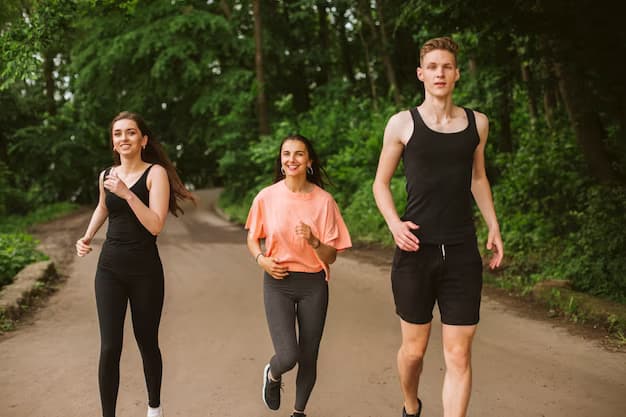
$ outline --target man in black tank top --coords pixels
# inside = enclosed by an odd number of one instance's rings
[[[391,272],[392,286],[397,313],[401,318],[402,341],[397,360],[404,401],[402,416],[420,416],[422,407],[418,394],[418,385],[430,333],[433,307],[436,301],[441,314],[443,344],[446,369],[443,387],[443,401],[444,417],[465,417],[469,402],[471,383],[471,346],[478,322],[482,284],[482,262],[478,249],[473,221],[472,196],[489,228],[487,248],[494,252],[489,264],[492,269],[500,265],[503,255],[503,246],[488,179],[485,172],[484,151],[488,133],[488,117],[478,112],[457,106],[453,103],[452,94],[460,74],[456,60],[457,44],[449,38],[436,38],[426,42],[420,51],[420,65],[417,69],[417,76],[424,85],[425,99],[421,106],[392,115],[385,129],[384,140],[373,190],[378,207],[384,217],[397,245]],[[406,210],[402,218],[397,214],[389,184],[402,157],[408,197]]]

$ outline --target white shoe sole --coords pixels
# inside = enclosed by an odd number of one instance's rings
[[[266,400],[265,396],[266,386],[268,382],[269,378],[268,374],[270,366],[269,362],[265,367],[264,370],[263,378],[263,382],[262,399],[267,408],[271,410],[271,409]]]

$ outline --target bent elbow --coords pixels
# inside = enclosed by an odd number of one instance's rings
[[[153,226],[149,229],[148,229],[151,234],[156,237],[157,236],[160,234],[164,227],[165,222],[163,221],[159,221],[158,223]]]

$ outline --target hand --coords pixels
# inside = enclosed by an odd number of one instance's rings
[[[296,228],[296,235],[306,240],[309,245],[319,247],[318,242],[321,243],[318,238],[314,236],[311,230],[310,226],[300,221]]]
[[[77,240],[75,245],[77,254],[78,256],[82,257],[88,254],[92,251],[92,247],[90,245],[91,238],[89,238],[85,236],[84,236]]]
[[[489,266],[492,270],[500,266],[504,253],[503,244],[499,228],[495,228],[489,230],[488,238],[486,246],[487,249],[493,252],[492,258],[489,263]]]
[[[401,250],[406,251],[413,251],[415,252],[419,250],[419,240],[411,231],[419,228],[419,226],[410,221],[401,221],[390,227],[390,228],[396,244]]]
[[[115,194],[119,197],[126,200],[130,193],[130,191],[126,185],[118,176],[115,170],[113,168],[107,176],[103,184],[105,189]]]
[[[288,271],[286,266],[282,266],[276,259],[272,257],[268,257],[261,255],[258,259],[259,265],[270,275],[276,279],[283,279],[288,275]]]

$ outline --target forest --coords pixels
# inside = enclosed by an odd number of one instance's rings
[[[421,45],[432,37],[451,36],[460,46],[459,61],[461,77],[456,86],[454,102],[487,114],[491,126],[485,157],[506,250],[506,263],[498,278],[503,284],[525,289],[545,279],[566,279],[577,290],[626,304],[626,81],[621,63],[626,55],[626,34],[617,1],[555,0],[474,1],[400,0],[227,0],[189,1],[3,0],[0,4],[0,218],[15,220],[56,204],[95,204],[98,173],[112,164],[109,123],[122,110],[136,111],[145,117],[175,163],[182,179],[192,188],[224,187],[220,205],[234,220],[243,221],[255,192],[272,182],[273,163],[281,138],[298,131],[313,141],[332,182],[328,189],[338,202],[354,240],[362,244],[393,245],[389,231],[377,209],[371,191],[386,122],[392,114],[422,103],[423,89],[415,75]],[[29,246],[24,231],[0,224],[0,268],[5,269],[17,244]],[[402,168],[391,183],[401,213],[406,202]],[[479,236],[482,242],[487,234],[476,209]]]

